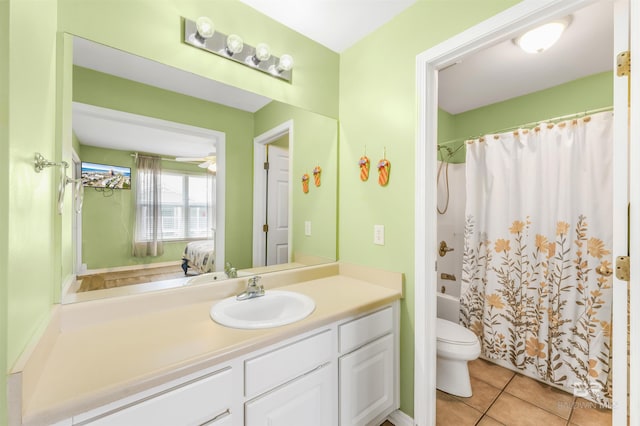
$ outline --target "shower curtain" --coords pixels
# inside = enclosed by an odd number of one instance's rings
[[[611,401],[610,372],[612,279],[606,275],[612,268],[612,111],[554,125],[542,123],[534,129],[491,135],[467,143],[466,186],[467,196],[461,298],[461,323],[479,336],[483,356],[608,407]]]

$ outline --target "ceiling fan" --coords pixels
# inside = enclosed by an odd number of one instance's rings
[[[200,157],[177,157],[175,160],[179,162],[199,162],[198,167],[205,168],[212,172],[216,172],[216,156],[212,154],[211,155]]]

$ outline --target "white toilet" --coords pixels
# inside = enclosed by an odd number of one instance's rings
[[[438,294],[438,316],[436,325],[437,341],[437,353],[436,388],[450,394],[465,397],[472,396],[468,365],[468,361],[476,359],[480,354],[480,344],[477,337],[474,333],[457,323],[443,318],[457,318],[458,306],[458,300],[449,296]]]

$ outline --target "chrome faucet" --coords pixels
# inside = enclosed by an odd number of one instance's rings
[[[253,276],[248,281],[246,290],[236,296],[236,300],[246,300],[263,296],[265,295],[265,291],[263,286],[259,282],[261,278],[260,276]]]
[[[237,278],[237,271],[235,267],[232,267],[231,263],[230,262],[226,262],[224,271],[228,278]]]

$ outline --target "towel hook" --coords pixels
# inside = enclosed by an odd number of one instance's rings
[[[59,215],[63,215],[64,198],[66,185],[72,182],[75,186],[74,191],[75,196],[74,203],[75,210],[78,214],[81,211],[83,202],[84,190],[81,178],[75,179],[69,178],[66,173],[66,171],[69,165],[66,161],[57,162],[53,162],[46,159],[39,153],[35,153],[34,163],[35,171],[38,173],[49,167],[61,167],[61,174],[58,189],[57,209]]]

